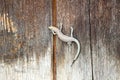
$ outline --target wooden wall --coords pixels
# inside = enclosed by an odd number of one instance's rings
[[[0,80],[120,80],[120,0],[0,0]],[[51,32],[48,28],[51,24],[52,25],[59,27],[59,23],[63,23],[63,27],[62,32],[70,37],[70,27],[74,28],[73,36],[79,40],[81,44],[81,52],[75,64],[71,68],[71,63],[77,51],[77,47],[75,43],[70,46],[66,43],[59,40],[57,36],[53,36]]]
[[[51,0],[0,0],[0,18],[1,28],[0,35],[0,54],[1,58],[0,71],[0,76],[1,80],[51,80],[53,79],[52,66],[52,53],[53,55],[52,48],[52,34],[49,33],[48,27],[51,23]]]

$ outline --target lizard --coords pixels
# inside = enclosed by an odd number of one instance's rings
[[[69,43],[67,44],[71,44],[71,42],[75,42],[77,44],[77,48],[78,48],[77,52],[72,62],[71,67],[77,59],[80,53],[80,43],[77,39],[73,37],[73,28],[71,26],[71,36],[67,36],[65,35],[61,32],[62,28],[62,27],[61,25],[59,30],[57,27],[53,26],[49,26],[48,28],[52,31],[53,35],[57,35],[59,39],[63,41]]]

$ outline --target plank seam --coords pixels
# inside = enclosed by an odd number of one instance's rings
[[[53,80],[56,80],[56,36],[54,34],[53,39]],[[52,25],[55,26],[57,25],[57,11],[56,0],[52,0]]]
[[[88,10],[89,16],[89,27],[90,27],[89,31],[90,43],[90,48],[91,60],[91,68],[92,76],[92,80],[94,80],[94,73],[93,64],[93,60],[92,47],[92,35],[91,31],[92,33],[91,26],[91,21],[90,23],[91,19],[90,15],[91,13],[91,12],[90,8],[91,10],[90,6],[91,2],[90,4],[90,0],[89,1],[88,8],[89,12]]]

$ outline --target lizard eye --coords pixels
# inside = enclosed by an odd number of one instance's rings
[[[56,35],[56,32],[54,31],[52,31],[53,35]]]

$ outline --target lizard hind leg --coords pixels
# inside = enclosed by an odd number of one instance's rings
[[[71,42],[67,42],[68,45],[71,45]]]
[[[70,47],[72,42],[67,42],[68,46]]]
[[[73,27],[71,27],[71,37],[73,37]]]

